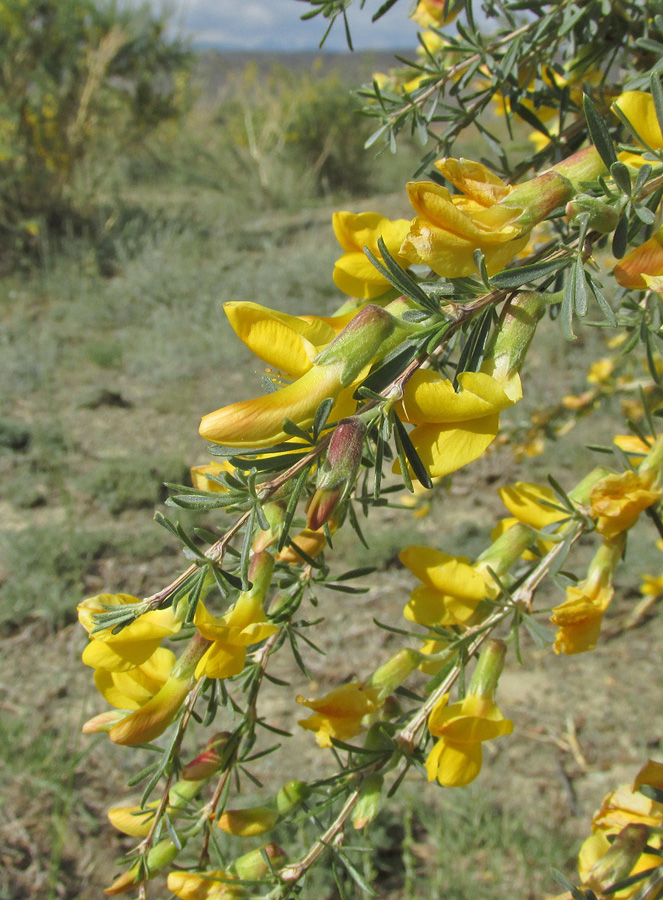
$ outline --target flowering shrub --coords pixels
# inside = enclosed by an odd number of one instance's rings
[[[155,761],[134,780],[146,782],[140,804],[111,810],[111,825],[140,839],[124,873],[106,891],[147,897],[150,880],[164,872],[170,891],[181,898],[289,897],[301,891],[311,867],[327,854],[369,892],[352,861],[351,832],[367,828],[407,775],[451,788],[485,778],[483,745],[518,740],[519,723],[496,703],[506,654],[519,658],[521,629],[559,655],[585,654],[597,646],[633,528],[642,521],[662,535],[663,437],[658,431],[663,253],[658,228],[663,185],[663,84],[650,55],[663,46],[663,20],[645,5],[532,2],[528,19],[519,25],[509,4],[483,4],[492,35],[478,33],[472,3],[421,0],[413,14],[422,25],[456,27],[456,36],[422,43],[417,82],[397,91],[399,72],[375,81],[364,109],[391,143],[407,124],[433,145],[431,180],[410,183],[406,191],[417,215],[392,221],[378,212],[336,213],[333,226],[342,251],[333,278],[342,292],[336,316],[288,315],[239,298],[225,309],[236,335],[270,368],[262,396],[225,404],[203,416],[200,429],[216,461],[192,470],[192,485],[171,485],[170,507],[218,514],[218,530],[186,530],[176,519],[157,518],[182,543],[191,566],[148,598],[104,594],[81,603],[78,615],[90,638],[83,656],[108,708],[86,723],[85,730],[155,753]],[[519,434],[505,423],[528,391],[528,356],[543,316],[557,319],[564,339],[592,324],[611,329],[610,356],[590,362],[586,396],[561,398],[528,426],[524,455],[567,431],[587,406],[622,393],[632,434],[618,436],[591,471],[568,471],[565,483],[499,485],[509,517],[496,524],[491,543],[473,561],[439,546],[404,546],[399,558],[413,577],[403,620],[384,623],[403,646],[387,660],[352,659],[336,686],[322,697],[288,696],[294,717],[297,703],[312,713],[298,721],[330,765],[312,781],[287,780],[288,740],[259,702],[265,680],[276,680],[273,663],[285,649],[306,675],[306,649],[325,645],[324,621],[310,607],[324,608],[329,591],[358,593],[371,566],[343,572],[332,554],[339,529],[353,530],[364,544],[360,514],[385,507],[393,491],[434,491],[435,483],[485,455],[495,441],[519,443]],[[660,851],[663,763],[649,760],[630,789],[619,789],[606,801],[580,854],[578,886],[561,878],[571,898],[659,897],[663,875]],[[536,150],[512,161],[480,118],[496,96],[511,129],[518,118],[536,130]],[[269,783],[255,807],[242,800],[251,761],[267,753],[280,754],[284,785]],[[295,859],[276,841],[280,824],[313,819],[320,834],[305,854]],[[471,123],[485,136],[492,165],[445,155]],[[538,591],[545,581],[563,589],[565,599],[551,609]],[[346,4],[317,0],[310,15],[342,16]],[[216,845],[217,829],[237,839],[237,853],[226,856]],[[648,575],[643,590],[646,603],[661,592],[658,578]],[[576,549],[581,539],[594,550],[587,567]],[[245,838],[257,838],[258,847],[246,853]],[[264,732],[281,736],[265,747]]]
[[[0,13],[0,226],[5,234],[34,236],[46,225],[57,226],[76,198],[83,197],[79,178],[86,164],[85,181],[94,180],[91,162],[102,153],[107,167],[111,153],[110,140],[124,149],[166,119],[178,117],[182,112],[189,57],[183,46],[166,38],[165,24],[145,11],[118,11],[112,3],[96,3],[91,0],[1,0]]]

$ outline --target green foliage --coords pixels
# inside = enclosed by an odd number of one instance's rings
[[[338,74],[332,74],[316,82],[311,79],[304,79],[287,123],[286,143],[295,160],[314,176],[316,188],[323,193],[343,191],[358,195],[365,194],[371,183],[372,159],[362,148],[371,131],[365,120],[357,117],[361,104],[341,84]]]
[[[255,175],[274,203],[282,203],[288,193],[299,199],[303,193],[325,194],[341,191],[364,195],[371,186],[372,160],[362,149],[370,130],[358,114],[360,105],[342,82],[338,72],[325,73],[317,63],[308,71],[300,71],[274,66],[267,77],[261,76],[256,65],[249,63],[240,75],[230,79],[223,100],[216,113],[216,120],[234,144],[236,154]]]
[[[140,454],[130,456],[102,459],[90,473],[81,479],[81,485],[85,491],[92,495],[114,515],[129,509],[151,508],[165,499],[167,493],[162,483],[181,480],[187,476],[187,469],[183,462],[175,460],[154,459]]]
[[[146,9],[120,12],[113,2],[95,3],[90,0],[2,0],[0,8],[0,229],[18,244],[27,238],[35,243],[44,226],[62,227],[63,221],[96,188],[102,169],[94,165],[102,154],[107,160],[112,149],[133,145],[163,121],[180,115],[184,102],[189,56],[181,45],[166,38],[164,21],[153,17]]]

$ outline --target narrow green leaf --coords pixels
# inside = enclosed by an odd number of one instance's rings
[[[323,400],[316,412],[313,425],[313,436],[315,442],[326,425],[326,424],[334,404],[333,398],[328,398]]]
[[[522,617],[522,621],[537,646],[542,649],[548,644],[554,642],[556,633],[546,626],[540,623],[531,616],[526,615]]]
[[[521,267],[515,267],[504,271],[492,277],[491,282],[492,286],[499,289],[509,289],[518,288],[535,280],[564,270],[570,263],[570,259],[544,261]]]
[[[612,309],[608,301],[603,294],[594,278],[590,273],[586,273],[586,279],[593,294],[607,321],[612,327],[616,327],[617,323]]]
[[[553,868],[551,872],[552,877],[561,885],[570,892],[574,900],[586,900],[585,894],[570,882],[568,878],[561,872]]]
[[[395,427],[395,434],[402,447],[416,477],[423,486],[428,489],[432,489],[433,485],[430,477],[413,444],[404,426],[394,412],[393,417],[393,423]],[[405,480],[405,470],[402,474]]]
[[[628,241],[628,217],[623,213],[618,222],[613,235],[612,248],[613,256],[620,259],[625,255]]]
[[[610,167],[610,172],[615,183],[623,193],[630,197],[632,189],[631,179],[628,168],[622,163],[618,161]]]
[[[284,518],[282,529],[278,546],[278,550],[281,551],[288,540],[289,530],[292,523],[300,496],[308,478],[310,472],[311,466],[306,466],[299,475],[295,483],[291,497],[290,497]]]
[[[351,877],[362,891],[370,896],[375,897],[377,896],[376,892],[374,891],[342,851],[337,851],[337,857],[341,863],[347,870]]]
[[[599,113],[589,96],[585,94],[583,97],[583,109],[589,132],[592,142],[595,146],[605,165],[610,170],[614,163],[618,162],[613,142],[606,126],[603,118]]]
[[[282,425],[282,428],[285,433],[302,440],[308,444],[311,444],[311,438],[309,434],[295,423],[288,418],[284,418]]]
[[[583,263],[580,257],[578,257],[574,269],[574,283],[573,287],[574,297],[574,308],[577,315],[581,317],[586,316],[588,308],[588,294]]]
[[[375,22],[388,12],[399,0],[386,0],[373,15],[371,21]]]

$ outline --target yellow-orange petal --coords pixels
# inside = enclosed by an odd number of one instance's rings
[[[289,436],[283,430],[283,421],[287,417],[304,429],[312,424],[316,411],[322,401],[328,398],[337,399],[342,390],[341,377],[344,366],[343,361],[325,366],[315,366],[295,382],[275,392],[255,399],[238,402],[222,408],[203,417],[199,430],[202,437],[212,442],[234,447],[267,447],[287,440]]]
[[[631,251],[615,266],[614,273],[617,282],[623,287],[634,289],[646,289],[647,283],[644,276],[663,276],[663,226],[645,242]]]

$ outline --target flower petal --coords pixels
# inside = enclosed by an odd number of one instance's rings
[[[338,398],[342,390],[340,379],[344,365],[343,361],[323,366],[315,366],[295,382],[275,392],[251,400],[241,401],[222,408],[203,417],[200,427],[201,436],[210,441],[232,447],[267,447],[286,440],[290,437],[283,430],[283,420],[287,417],[303,428],[311,425],[318,407],[325,398]]]
[[[639,135],[652,149],[657,150],[663,149],[663,135],[658,121],[652,95],[642,91],[625,91],[614,103],[632,124]]]
[[[496,437],[499,426],[499,413],[457,424],[453,423],[440,425],[436,424],[419,425],[410,434],[410,438],[424,466],[431,477],[442,476],[453,472],[481,456]],[[393,470],[397,472],[401,470],[397,463]]]
[[[234,331],[253,353],[273,368],[298,379],[310,369],[314,358],[321,349],[333,340],[335,332],[325,321],[311,317],[306,320],[250,302],[233,301],[224,304],[224,310]]]

